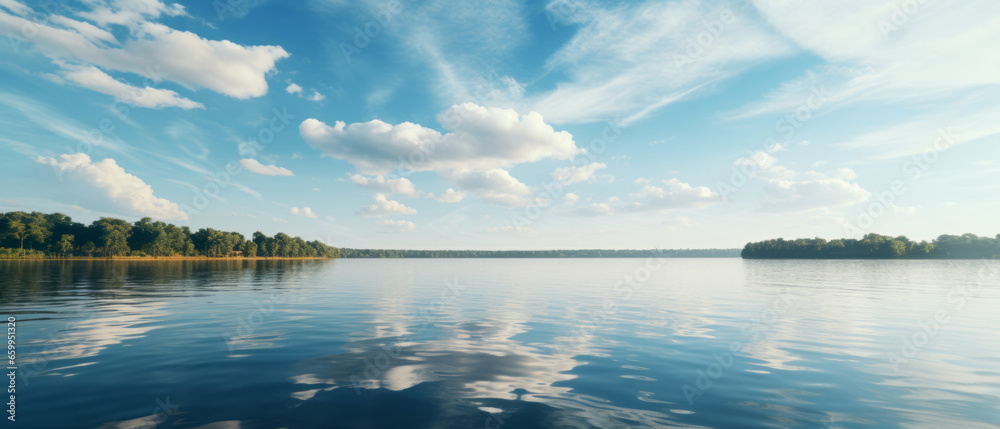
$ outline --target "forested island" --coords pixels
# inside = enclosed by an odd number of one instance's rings
[[[1000,257],[1000,234],[993,238],[987,237],[980,237],[974,234],[954,235],[942,235],[930,242],[924,241],[916,242],[904,236],[894,237],[871,233],[866,235],[861,239],[837,239],[828,241],[820,238],[788,240],[778,239],[747,243],[740,255],[745,259],[979,259]]]
[[[145,217],[134,223],[114,218],[102,217],[88,225],[75,222],[64,213],[16,212],[0,213],[0,259],[36,259],[59,258],[169,257],[250,258],[260,257],[277,258],[337,258],[338,249],[318,241],[308,241],[282,233],[270,237],[258,231],[249,239],[238,233],[205,228],[192,232],[188,226],[180,227]]]
[[[612,249],[523,250],[416,250],[394,249],[362,249],[340,248],[340,258],[641,258],[654,256],[659,257],[686,258],[735,258],[740,256],[740,249],[656,249],[646,250]]]

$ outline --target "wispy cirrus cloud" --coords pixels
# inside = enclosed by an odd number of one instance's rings
[[[16,0],[0,0],[0,6],[19,16],[24,16],[29,14],[33,12],[31,8],[21,3]]]
[[[254,159],[240,159],[239,164],[241,167],[253,173],[271,176],[294,176],[294,173],[289,169],[271,164],[272,165],[265,165]]]
[[[734,77],[752,65],[796,52],[793,46],[741,9],[736,2],[719,4],[695,0],[683,0],[674,2],[649,1],[612,7],[599,4],[588,5],[576,18],[582,26],[572,39],[549,59],[548,68],[566,73],[570,79],[557,83],[554,90],[535,95],[526,100],[531,109],[539,112],[554,123],[588,122],[623,116],[625,125],[642,118],[661,107],[685,98],[705,85]]]
[[[517,84],[510,85],[512,78],[507,77],[506,90],[487,94],[477,93],[483,89],[480,81],[484,75],[497,68],[512,51],[526,42],[529,34],[526,5],[520,0],[487,0],[456,2],[444,0],[435,0],[420,4],[410,4],[406,6],[407,20],[400,20],[396,34],[412,53],[414,62],[425,66],[430,72],[429,81],[442,102],[449,104],[476,101],[482,103],[508,101],[518,98]]]
[[[0,92],[0,109],[8,110],[6,114],[0,117],[0,121],[4,121],[7,128],[8,134],[13,126],[22,122],[20,118],[70,142],[78,147],[83,147],[87,144],[116,152],[128,156],[133,156],[133,151],[131,147],[121,142],[116,136],[109,134],[104,135],[99,138],[92,138],[94,127],[89,127],[62,113],[54,107],[33,99],[7,92]]]
[[[150,108],[177,107],[183,109],[204,109],[203,105],[181,96],[175,91],[147,86],[140,88],[117,80],[95,67],[89,66],[72,67],[59,73],[66,80],[81,87],[112,96],[117,100],[139,107]]]
[[[921,100],[940,100],[954,97],[956,91],[974,88],[993,87],[1000,83],[1000,54],[993,47],[1000,42],[1000,4],[986,0],[961,1],[949,0],[918,2],[916,9],[898,9],[891,3],[851,0],[836,2],[798,2],[782,0],[762,0],[753,3],[766,20],[783,35],[803,48],[820,56],[826,62],[809,70],[801,77],[785,83],[761,101],[752,103],[737,113],[736,117],[746,117],[788,110],[801,103],[806,88],[820,81],[832,95],[829,104],[841,104],[867,100],[898,102]]]

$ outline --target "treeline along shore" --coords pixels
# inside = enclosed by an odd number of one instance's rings
[[[146,217],[132,223],[120,219],[103,217],[87,225],[75,222],[66,214],[15,211],[0,214],[0,259],[92,259],[159,260],[295,258],[593,258],[682,257],[739,257],[740,249],[719,249],[633,250],[611,249],[557,250],[415,250],[393,249],[341,249],[316,241],[308,241],[282,233],[270,237],[258,231],[248,238],[239,233],[203,228],[193,232],[186,226],[178,226]]]
[[[269,236],[257,231],[248,239],[239,233],[203,228],[193,232],[186,226],[180,227],[146,217],[132,223],[120,219],[103,217],[88,225],[75,222],[67,215],[59,213],[45,214],[38,212],[16,212],[0,213],[0,259],[115,258],[143,259],[148,258],[192,259],[217,258],[338,258],[338,249],[318,241],[308,241],[282,233]]]
[[[620,249],[577,249],[555,250],[417,250],[395,249],[362,249],[340,248],[340,258],[347,258],[644,258],[648,257],[697,258],[734,258],[739,257],[740,249],[658,249],[642,250]]]
[[[904,236],[894,237],[871,233],[866,235],[861,239],[841,239],[827,240],[820,238],[788,240],[776,239],[747,243],[740,255],[745,259],[971,259],[1000,258],[1000,233],[995,237],[981,237],[974,234],[952,235],[942,235],[930,242],[924,241],[913,241]]]
[[[203,228],[193,232],[186,226],[178,226],[146,217],[132,223],[116,218],[102,217],[88,225],[75,222],[66,214],[15,211],[0,214],[0,259],[71,259],[188,260],[192,259],[339,258],[633,258],[656,257],[690,258],[799,259],[967,259],[1000,258],[1000,234],[993,238],[974,235],[942,235],[931,241],[914,241],[904,236],[893,237],[871,233],[860,239],[842,239],[802,238],[794,240],[776,239],[747,243],[743,249],[651,249],[481,250],[433,250],[337,248],[318,241],[308,241],[282,233],[268,236],[258,231],[248,238],[239,233]]]

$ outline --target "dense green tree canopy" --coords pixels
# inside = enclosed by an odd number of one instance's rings
[[[145,217],[131,224],[120,219],[102,217],[89,225],[73,222],[69,216],[60,213],[44,214],[37,212],[9,212],[0,214],[0,258],[37,257],[102,256],[106,257],[127,256],[148,256],[159,257],[182,256],[233,257],[315,257],[334,258],[338,256],[338,249],[317,241],[308,241],[282,233],[269,237],[258,231],[248,240],[240,233],[204,228],[192,233],[187,226],[180,227]]]
[[[663,250],[659,249],[645,250],[617,249],[542,250],[501,250],[497,251],[483,250],[414,250],[392,249],[357,249],[341,248],[339,257],[346,258],[617,258],[642,258],[654,256],[663,257],[739,257],[739,249],[685,249]]]
[[[895,259],[902,258],[949,259],[990,258],[1000,256],[1000,234],[993,238],[967,234],[961,236],[949,235],[942,235],[931,242],[923,241],[919,242],[913,241],[905,236],[893,237],[871,233],[866,235],[861,239],[840,239],[828,241],[820,238],[788,240],[778,239],[748,243],[740,254],[747,259]]]

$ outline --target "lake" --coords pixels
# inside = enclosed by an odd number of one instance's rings
[[[648,258],[642,259],[365,259],[283,261],[65,262],[0,261],[0,309],[16,321],[16,423],[4,427],[73,428],[511,428],[668,427],[747,428],[1000,428],[1000,263],[988,261],[833,261]]]

